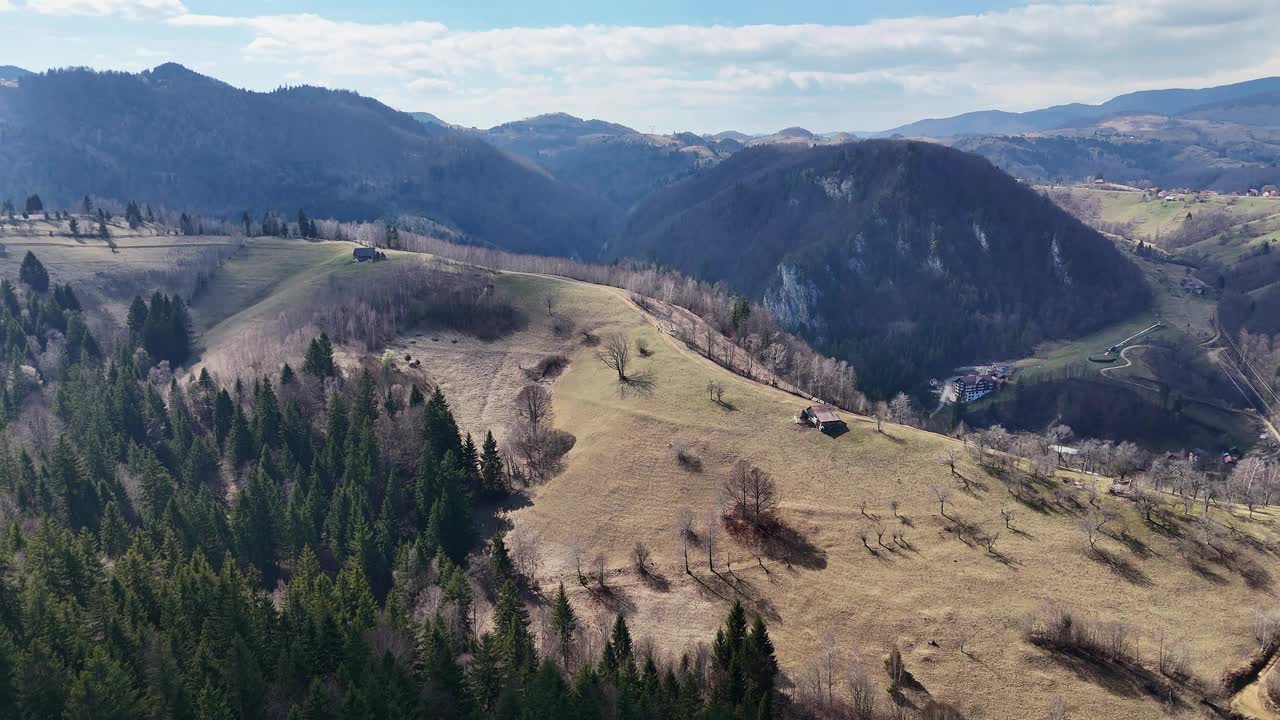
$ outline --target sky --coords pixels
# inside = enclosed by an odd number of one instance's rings
[[[1123,92],[1168,87],[1202,87],[1280,74],[1280,3],[1271,0],[896,0],[891,3],[854,0],[808,0],[794,3],[754,0],[650,0],[638,4],[592,0],[350,1],[250,0],[0,0],[0,62],[36,71],[69,65],[140,72],[170,60],[252,91],[302,84],[351,89],[406,111],[429,111],[449,122],[482,128],[551,111],[611,120],[648,132],[739,130],[756,134],[799,125],[818,132],[883,130],[918,119],[993,108],[1017,112],[1067,102],[1101,102]]]

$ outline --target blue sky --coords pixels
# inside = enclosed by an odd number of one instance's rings
[[[1164,87],[1201,87],[1280,73],[1280,3],[1237,0],[899,0],[889,3],[812,0],[803,3],[651,0],[642,4],[574,0],[439,2],[307,2],[291,0],[0,0],[1,62],[36,70],[71,65],[138,71],[172,60],[242,87],[258,90],[303,83],[353,89],[405,110],[426,110],[459,124],[485,126],[555,110],[621,122],[645,131],[770,131],[798,124],[817,131],[882,129],[917,119],[990,108],[1024,110],[1064,102],[1098,102],[1125,91]]]

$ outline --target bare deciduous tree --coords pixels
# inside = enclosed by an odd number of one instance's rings
[[[632,552],[632,559],[635,570],[643,577],[648,577],[650,572],[650,565],[651,554],[649,548],[641,541],[637,541],[634,546]]]
[[[960,450],[955,448],[950,448],[941,455],[939,460],[942,465],[948,467],[952,476],[958,476],[959,474],[956,469],[957,464],[961,458],[962,454]]]
[[[952,493],[951,487],[947,486],[942,486],[934,484],[930,484],[929,489],[935,500],[939,505],[939,511],[941,516],[946,517],[946,504]]]
[[[603,364],[617,373],[618,382],[627,382],[627,370],[630,360],[630,344],[625,336],[621,334],[613,334],[604,339],[600,349],[595,353],[595,357]]]
[[[876,428],[877,432],[883,432],[882,423],[890,418],[890,410],[888,405],[882,401],[875,403],[873,410],[873,416],[876,422]]]
[[[776,509],[778,500],[776,483],[768,473],[744,461],[737,461],[731,470],[722,487],[725,497],[731,501],[730,513],[758,528],[763,526],[772,516]]]
[[[605,553],[601,552],[595,555],[592,562],[593,568],[595,572],[598,585],[602,591],[606,586],[606,575],[607,565]]]
[[[521,419],[536,431],[542,430],[544,422],[549,422],[554,416],[551,391],[545,385],[531,384],[522,388],[517,395],[515,402],[517,411]]]
[[[714,555],[721,514],[717,508],[707,512],[704,518],[704,532],[707,551],[707,557],[709,570],[715,574],[714,561]]]
[[[1001,517],[1003,518],[1006,528],[1012,530],[1011,524],[1014,517],[1014,511],[1003,507],[1000,511]]]
[[[683,507],[678,511],[676,521],[676,528],[677,538],[680,544],[683,556],[685,569],[686,573],[692,575],[691,569],[689,563],[689,545],[692,539],[694,518],[693,512],[688,507]]]

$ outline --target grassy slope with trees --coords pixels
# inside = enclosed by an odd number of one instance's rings
[[[1081,334],[1144,309],[1149,301],[1138,272],[1108,241],[980,158],[924,142],[870,141],[849,145],[808,149],[765,147],[743,151],[717,167],[652,197],[632,214],[621,239],[609,252],[671,265],[709,280],[724,280],[735,290],[765,301],[784,324],[826,350],[855,362],[865,389],[882,396],[919,383],[924,376],[985,357],[1016,354],[1044,339]]]
[[[16,570],[28,574],[33,556],[73,556],[76,578],[59,584],[38,572],[18,606],[53,596],[67,618],[109,617],[122,628],[100,656],[60,639],[40,659],[42,670],[73,688],[107,672],[115,692],[145,703],[214,703],[284,714],[290,704],[415,702],[405,685],[434,693],[433,672],[458,677],[445,658],[481,642],[486,629],[520,626],[518,603],[494,578],[507,571],[496,546],[465,556],[465,581],[417,545],[441,541],[416,487],[423,467],[418,448],[422,407],[405,380],[443,386],[461,431],[495,430],[504,462],[526,473],[520,417],[492,426],[486,408],[515,402],[529,375],[492,372],[487,359],[531,347],[566,356],[567,370],[538,384],[552,391],[554,415],[542,417],[549,436],[574,438],[557,474],[509,480],[517,493],[508,549],[520,583],[538,583],[529,616],[554,615],[556,589],[562,580],[579,622],[580,643],[605,685],[624,682],[600,650],[623,611],[641,664],[651,637],[657,662],[712,634],[736,599],[766,619],[795,701],[827,717],[852,701],[848,689],[827,699],[822,671],[829,662],[834,684],[868,689],[883,712],[894,681],[900,696],[922,705],[931,696],[1003,717],[1036,717],[1059,696],[1081,716],[1162,717],[1162,703],[1142,688],[1171,688],[1180,703],[1193,703],[1256,645],[1248,619],[1233,611],[1203,615],[1202,607],[1251,608],[1267,593],[1269,556],[1225,528],[1270,538],[1272,511],[1262,508],[1247,525],[1243,507],[1189,508],[1164,495],[1146,522],[1141,507],[1045,476],[1043,457],[1024,467],[966,458],[958,442],[902,426],[851,417],[851,432],[833,439],[791,424],[799,399],[732,375],[667,336],[619,290],[540,276],[512,274],[494,278],[495,293],[529,318],[524,328],[490,339],[429,324],[395,342],[422,361],[421,375],[386,373],[359,347],[346,347],[339,394],[321,400],[314,375],[330,373],[324,350],[298,349],[289,375],[271,371],[272,391],[247,379],[240,400],[229,377],[219,390],[179,377],[177,396],[161,374],[118,373],[105,381],[66,379],[76,390],[38,392],[83,400],[58,414],[51,426],[109,428],[133,413],[100,414],[94,392],[129,397],[134,382],[143,402],[135,457],[123,457],[119,477],[68,470],[66,457],[80,457],[99,430],[68,432],[69,448],[28,444],[27,417],[15,417],[5,432],[31,453],[36,489],[52,478],[70,479],[81,521],[114,502],[137,548],[111,530],[110,552],[126,548],[113,568],[131,568],[151,556],[154,570],[123,577],[84,560],[103,553],[101,522],[79,542],[59,529],[58,519],[32,523],[43,504],[25,511]],[[98,583],[158,602],[181,587],[227,594],[256,619],[251,631],[183,626],[164,615],[147,625],[85,599]],[[766,543],[750,541],[759,516],[719,502],[739,460],[773,478],[774,502]],[[363,480],[318,469],[363,447],[332,439],[336,397],[343,397],[346,437],[373,412],[378,471]],[[583,339],[621,333],[635,350],[629,375],[652,379],[649,394],[620,393],[616,372],[595,360],[600,347]],[[1050,598],[1091,611],[1071,637],[1019,627],[1024,615],[1044,621],[1043,604]],[[212,659],[193,666],[167,695],[144,678],[165,678],[165,653],[182,635]],[[391,252],[388,262],[349,267],[369,285],[381,285],[419,257]],[[320,486],[314,503],[366,499],[311,526],[292,513]],[[1162,675],[1150,651],[1160,631],[1190,654]],[[223,446],[189,469],[206,480],[192,483],[166,427],[193,447]],[[255,583],[271,574],[286,580],[285,604],[275,611]],[[1125,649],[1103,652],[1099,638],[1107,621],[1127,622]],[[481,699],[485,653],[455,657]],[[305,648],[332,636],[315,625],[335,624],[342,649],[316,659]],[[394,516],[410,552],[383,554],[386,522]],[[245,688],[218,663],[230,656],[260,679]],[[296,450],[309,445],[321,484],[295,468]],[[292,301],[316,308],[332,287],[321,282]],[[466,592],[479,620],[471,629],[455,624]],[[724,676],[711,669],[696,694],[707,704]],[[1177,488],[1200,496],[1209,486],[1190,469]],[[259,542],[250,518],[268,519],[276,540]],[[137,664],[128,643],[138,632],[153,639]],[[398,487],[403,514],[385,513],[388,487]],[[309,537],[322,578],[295,548]],[[208,511],[223,502],[232,519],[222,531]],[[404,612],[440,597],[441,615]],[[259,305],[272,300],[248,291],[226,299]],[[268,240],[263,249],[284,254],[300,242]],[[677,533],[683,508],[690,510],[688,544]],[[17,664],[30,670],[35,646],[23,645]],[[554,633],[535,644],[556,662]],[[255,493],[277,498],[249,516]],[[373,537],[372,550],[359,542],[362,516]],[[368,647],[392,649],[393,660],[379,663]],[[251,341],[227,325],[221,342]],[[526,644],[504,644],[496,634],[500,659]],[[250,559],[264,576],[236,574]],[[280,449],[268,441],[280,412]],[[254,318],[254,312],[235,312],[223,324]],[[477,550],[479,525],[463,527]],[[879,671],[881,654],[903,661]],[[991,447],[1023,448],[992,435]],[[33,504],[63,496],[30,492]],[[250,264],[232,262],[220,272],[241,272]],[[562,695],[549,669],[538,675]],[[719,382],[724,393],[709,398],[707,385]],[[207,561],[186,557],[197,546]],[[637,541],[649,550],[639,565]]]

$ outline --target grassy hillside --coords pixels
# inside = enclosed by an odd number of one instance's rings
[[[1162,717],[1160,706],[1131,680],[1039,650],[1020,639],[1019,621],[1049,600],[1071,602],[1106,620],[1139,624],[1149,634],[1161,626],[1190,644],[1195,674],[1209,684],[1251,649],[1247,618],[1270,593],[1226,572],[1215,579],[1196,574],[1179,555],[1178,542],[1153,532],[1126,503],[1105,497],[1101,502],[1121,516],[1128,544],[1105,540],[1120,563],[1114,568],[1085,556],[1085,540],[1076,527],[1083,512],[1065,500],[1037,511],[1011,500],[1003,481],[965,462],[959,471],[973,480],[971,492],[955,491],[942,518],[928,486],[959,486],[937,459],[956,442],[906,427],[891,426],[881,435],[870,420],[851,417],[851,432],[833,439],[792,424],[804,401],[724,373],[664,335],[634,306],[615,290],[544,277],[504,276],[499,284],[535,309],[549,295],[559,310],[596,334],[619,332],[647,342],[654,354],[638,364],[658,381],[652,397],[620,397],[614,376],[592,358],[592,349],[556,340],[544,312],[523,332],[494,344],[428,333],[404,341],[451,395],[464,425],[477,428],[498,419],[520,384],[495,382],[495,367],[515,368],[537,357],[524,349],[568,353],[571,365],[554,384],[556,425],[577,438],[562,474],[531,492],[531,504],[510,514],[512,523],[542,538],[544,582],[574,586],[573,550],[588,558],[603,552],[612,572],[609,594],[576,590],[573,601],[602,622],[618,607],[665,631],[653,638],[661,648],[678,649],[691,637],[711,628],[735,595],[774,620],[779,653],[793,680],[801,683],[828,634],[846,658],[855,653],[874,669],[889,643],[901,643],[912,672],[933,695],[959,703],[972,717],[1039,718],[1051,697],[1062,694],[1079,717]],[[699,517],[717,506],[721,480],[736,459],[745,459],[769,471],[782,488],[782,517],[803,539],[790,557],[756,557],[752,549],[722,536],[716,554],[718,577],[696,556],[694,577],[685,575],[674,528],[679,509],[687,506]],[[912,549],[868,553],[857,534],[877,523],[904,534]],[[628,555],[638,540],[653,549],[660,580],[643,580],[629,566]],[[955,536],[961,523],[1001,534],[995,554]],[[1056,481],[1040,486],[1038,495],[1071,494],[1087,509],[1087,479],[1079,486]],[[674,444],[686,445],[702,462],[702,472],[684,471],[671,454]],[[712,380],[724,382],[729,409],[708,401],[704,388]],[[1274,520],[1269,513],[1254,523],[1230,522],[1269,537]],[[1000,508],[1015,510],[1014,532],[1003,527]],[[1205,616],[1198,610],[1208,604],[1225,610]],[[903,520],[895,520],[889,505],[895,500]]]
[[[1168,500],[1157,525],[1147,524],[1129,502],[1102,494],[1092,500],[1115,515],[1099,545],[1108,561],[1089,554],[1079,525],[1090,509],[1091,489],[1107,489],[1104,479],[1073,476],[1023,482],[1015,469],[995,474],[962,459],[955,478],[938,459],[958,442],[910,428],[848,416],[851,431],[834,439],[793,423],[804,400],[731,375],[660,332],[656,323],[616,289],[542,276],[501,273],[493,277],[494,290],[522,311],[527,321],[519,330],[492,341],[428,325],[390,341],[397,373],[444,388],[465,431],[507,433],[514,416],[512,403],[530,368],[549,355],[565,354],[569,366],[552,382],[556,427],[575,438],[560,474],[529,490],[528,498],[503,514],[513,547],[538,547],[537,576],[544,591],[564,580],[588,634],[607,627],[617,610],[634,617],[633,628],[658,628],[650,637],[659,653],[678,652],[713,630],[735,596],[768,619],[781,662],[796,693],[810,683],[817,659],[830,647],[840,669],[857,656],[881,688],[888,686],[879,661],[891,644],[898,644],[919,687],[906,693],[914,703],[928,695],[957,704],[971,718],[1040,718],[1053,697],[1064,697],[1074,717],[1166,718],[1145,671],[1044,649],[1023,639],[1022,622],[1049,602],[1067,602],[1100,621],[1128,623],[1140,633],[1139,653],[1149,665],[1159,631],[1188,648],[1191,679],[1178,685],[1179,711],[1193,715],[1197,699],[1253,650],[1252,613],[1271,602],[1276,513],[1263,510],[1247,521],[1243,508],[1215,509],[1207,532]],[[346,260],[347,245],[258,239],[222,268],[192,309],[214,354],[250,340],[253,325],[285,305],[306,305],[326,290],[328,278],[358,277],[369,283],[387,282],[403,267],[434,260],[395,252],[385,263],[355,265]],[[784,547],[758,548],[731,538],[716,520],[715,574],[706,566],[707,513],[717,510],[723,478],[739,458],[766,469],[779,483],[781,520],[792,534]],[[583,333],[596,337],[620,332],[650,349],[635,365],[654,379],[652,394],[621,394],[614,373],[596,361]],[[575,551],[586,560],[603,553],[608,571],[605,591],[576,584]],[[695,513],[697,538],[691,551],[692,575],[686,575],[674,526],[682,507]],[[627,559],[638,540],[653,551],[652,577],[642,578]],[[348,347],[339,354],[348,368],[382,354]],[[1231,554],[1207,559],[1198,543],[1204,532]],[[680,444],[699,460],[697,472],[677,463],[672,448]],[[708,400],[707,382],[724,384],[724,404]],[[943,515],[932,488],[951,489]],[[874,540],[878,526],[884,526],[886,549]],[[979,539],[1000,533],[990,552]],[[399,362],[404,354],[421,363],[417,368]],[[1008,529],[1000,510],[1015,513]],[[575,333],[555,331],[571,320]],[[871,553],[858,536],[868,530]]]
[[[964,461],[959,470],[971,483],[967,493],[938,460],[953,440],[896,425],[879,434],[871,420],[850,417],[851,432],[833,439],[792,423],[804,401],[728,374],[674,342],[617,290],[548,277],[506,274],[495,280],[500,291],[524,307],[530,323],[514,335],[488,342],[433,327],[398,338],[389,349],[421,361],[420,369],[399,368],[443,386],[465,430],[502,429],[513,418],[512,401],[530,368],[548,354],[567,354],[569,367],[553,384],[557,427],[576,438],[560,475],[531,490],[528,504],[509,513],[514,545],[540,537],[542,587],[564,580],[580,613],[602,628],[618,609],[637,618],[636,626],[663,628],[652,638],[661,651],[676,651],[713,628],[734,596],[771,619],[780,657],[794,683],[802,683],[828,638],[845,659],[857,654],[874,672],[889,643],[901,644],[910,670],[931,695],[957,703],[973,717],[1034,718],[1059,694],[1078,717],[1163,718],[1163,710],[1137,677],[1045,651],[1022,640],[1020,621],[1048,601],[1069,602],[1101,619],[1139,625],[1147,654],[1160,627],[1187,644],[1197,682],[1207,686],[1251,651],[1250,617],[1272,592],[1222,567],[1197,574],[1182,557],[1186,522],[1170,510],[1171,537],[1157,533],[1125,502],[1104,496],[1098,501],[1119,516],[1103,545],[1115,560],[1112,566],[1087,556],[1085,538],[1077,528],[1096,479],[1041,481],[1025,506],[1010,498],[1004,481]],[[693,549],[694,577],[685,575],[674,528],[681,507],[695,512],[700,539],[706,538],[703,514],[717,507],[721,480],[737,458],[765,468],[780,484],[783,520],[800,538],[788,556],[755,553],[721,531],[715,557],[718,576],[708,571],[702,543]],[[577,338],[558,338],[552,326],[566,318],[597,337],[617,331],[647,343],[653,354],[636,362],[657,381],[652,396],[621,395],[615,378]],[[607,593],[576,587],[573,550],[586,559],[603,552],[610,570]],[[868,553],[857,535],[880,523],[912,547]],[[1247,521],[1217,510],[1213,517],[1262,538],[1273,536],[1271,512]],[[637,540],[654,551],[655,579],[641,579],[627,560]],[[675,444],[685,445],[701,461],[701,472],[683,470],[672,455]],[[725,384],[725,406],[709,401],[704,388],[710,380]],[[929,486],[954,487],[943,518]],[[413,258],[399,255],[367,271],[379,274]],[[1001,532],[992,554],[972,538]],[[1239,551],[1270,568],[1271,555],[1243,548]],[[1000,509],[1014,510],[1013,530],[1005,529]],[[554,317],[544,310],[547,297],[553,299]]]

